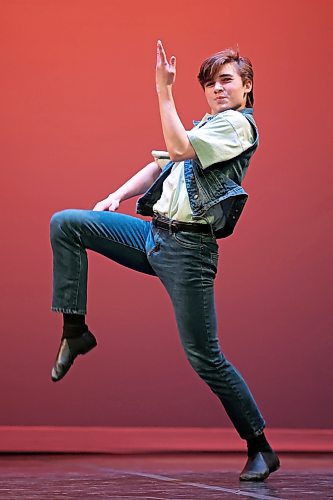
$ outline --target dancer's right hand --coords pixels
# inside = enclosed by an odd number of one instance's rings
[[[111,193],[108,197],[102,200],[97,203],[96,204],[93,209],[95,211],[114,211],[118,210],[120,203],[120,199],[115,193]]]

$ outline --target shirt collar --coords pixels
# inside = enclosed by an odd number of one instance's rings
[[[207,113],[206,113],[202,119],[198,121],[199,120],[193,120],[193,125],[196,126],[200,124],[202,124],[211,119],[215,116],[217,115],[211,115]]]
[[[193,125],[196,126],[200,124],[202,124],[218,115],[212,115],[208,113],[206,113],[202,119],[198,121],[199,120],[193,120]],[[253,108],[245,108],[238,112],[240,112],[244,114],[253,114]],[[223,114],[223,111],[222,112]]]

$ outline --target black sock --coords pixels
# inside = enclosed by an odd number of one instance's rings
[[[76,338],[81,336],[84,332],[89,329],[85,323],[85,316],[78,314],[63,314],[63,332],[62,339],[67,338]]]
[[[272,451],[272,449],[269,444],[266,438],[264,433],[261,434],[247,440],[248,454],[248,456],[251,456],[258,452],[261,452]]]

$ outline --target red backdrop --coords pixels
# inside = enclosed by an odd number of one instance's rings
[[[270,427],[332,427],[332,342],[330,225],[332,168],[331,137],[331,87],[332,77],[329,30],[332,17],[332,1],[236,1],[220,3],[169,0],[166,4],[146,0],[130,3],[117,0],[1,0],[1,5],[1,227],[1,327],[0,372],[2,404],[0,425],[84,425],[229,426],[229,422],[218,401],[191,370],[181,350],[169,298],[157,280],[122,268],[98,255],[90,255],[88,323],[98,339],[99,348],[78,362],[68,377],[56,385],[50,381],[50,370],[58,347],[62,317],[50,312],[52,260],[48,237],[48,222],[53,212],[69,207],[90,208],[150,160],[150,150],[164,148],[154,87],[155,42],[161,37],[168,53],[177,55],[178,71],[175,98],[185,127],[206,112],[205,100],[195,77],[202,59],[220,49],[238,44],[242,53],[251,57],[255,68],[255,115],[261,131],[261,146],[253,160],[244,186],[251,196],[234,236],[220,243],[221,261],[216,285],[220,338],[224,352],[245,376]],[[124,212],[134,213],[134,200],[124,203]]]

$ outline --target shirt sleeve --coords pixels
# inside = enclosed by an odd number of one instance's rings
[[[161,170],[163,170],[165,167],[170,161],[169,153],[166,151],[157,151],[153,150],[152,152],[152,156],[153,156],[155,162],[157,163]],[[154,154],[156,151],[156,155]]]
[[[190,142],[201,164],[202,168],[206,168],[216,163],[228,160],[237,156],[250,147],[254,141],[254,133],[251,125],[247,119],[239,112],[232,110],[228,110],[214,116],[213,118],[207,121],[201,127],[200,124],[187,133]]]

